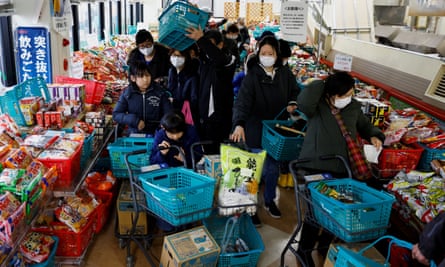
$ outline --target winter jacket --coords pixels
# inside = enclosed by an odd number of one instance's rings
[[[314,168],[318,170],[345,174],[346,170],[344,166],[340,161],[332,160],[319,161],[319,157],[323,155],[340,155],[349,161],[347,144],[344,138],[328,103],[323,97],[324,87],[324,81],[320,80],[315,80],[308,85],[298,96],[298,107],[308,118],[307,128],[299,158],[314,158],[310,162],[306,163],[306,167]],[[371,137],[376,137],[383,141],[385,137],[381,130],[371,124],[368,118],[363,114],[360,103],[353,98],[351,103],[339,111],[347,130],[351,133],[351,138],[356,139],[358,134],[363,138],[369,141]]]
[[[173,107],[176,109],[181,110],[183,106],[184,100],[189,100],[192,112],[193,120],[196,121],[198,120],[198,100],[199,80],[197,73],[193,73],[192,71],[183,70],[178,73],[176,68],[172,67],[169,72],[168,81],[168,89],[172,95],[173,99]]]
[[[445,213],[441,213],[436,217],[430,223],[426,224],[419,238],[419,248],[423,255],[428,259],[434,259],[435,263],[441,266],[445,266],[445,262],[444,258],[445,252]]]
[[[143,133],[154,134],[159,122],[164,114],[172,109],[171,103],[165,90],[161,88],[158,84],[153,83],[144,95],[139,90],[131,85],[122,93],[112,113],[113,119],[118,123],[124,125],[128,125],[129,133]],[[141,131],[138,130],[138,124],[140,120],[144,120],[146,128]]]
[[[171,148],[165,156],[161,154],[160,150],[158,149],[159,145],[164,141],[170,142],[170,145],[175,145],[183,149],[185,156],[188,168],[193,168],[192,163],[191,146],[195,143],[199,141],[198,134],[194,126],[188,125],[182,137],[177,141],[172,140],[168,138],[164,129],[160,129],[156,132],[152,149],[150,157],[150,164],[158,164],[165,163],[171,167],[184,166],[184,163],[174,158],[179,154],[178,150],[175,148]],[[195,152],[196,161],[199,161],[203,154],[202,150],[198,146]]]
[[[205,37],[198,39],[197,43],[200,49],[200,83],[198,95],[198,99],[199,121],[194,123],[198,128],[201,140],[210,140],[214,141],[215,147],[209,151],[217,152],[215,148],[224,140],[228,138],[231,130],[231,123],[233,103],[234,99],[232,81],[235,70],[235,58],[226,48],[221,50]],[[209,114],[209,105],[211,93],[213,97],[214,111]]]
[[[248,71],[239,90],[237,99],[234,104],[233,123],[233,128],[239,125],[244,127],[247,145],[252,148],[261,148],[262,128],[262,120],[274,120],[290,103],[295,102],[300,91],[297,86],[295,78],[289,68],[280,66],[276,71],[273,79],[269,76],[259,64],[254,64]],[[283,112],[287,114],[287,110]]]
[[[152,80],[155,80],[161,77],[168,77],[169,68],[171,67],[170,61],[169,50],[164,46],[155,42],[154,47],[155,53],[151,61],[147,62],[144,55],[141,53],[137,47],[130,52],[128,56],[127,65],[130,65],[134,63],[139,61],[148,64],[152,75]]]

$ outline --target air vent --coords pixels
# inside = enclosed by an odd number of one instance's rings
[[[430,84],[430,85],[427,90],[426,89],[425,95],[438,101],[442,103],[445,103],[445,65],[442,65],[435,77]]]

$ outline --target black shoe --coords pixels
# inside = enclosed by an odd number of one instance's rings
[[[281,217],[281,213],[277,206],[276,206],[275,202],[271,202],[267,204],[267,202],[264,207],[268,212],[270,216],[276,219],[282,218]]]
[[[256,226],[257,228],[262,226],[261,220],[259,218],[256,212],[254,215],[250,216],[253,224],[254,224],[255,228]]]

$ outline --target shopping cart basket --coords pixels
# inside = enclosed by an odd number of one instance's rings
[[[334,267],[354,266],[355,267],[387,267],[391,254],[391,247],[393,244],[410,250],[412,249],[413,245],[407,241],[401,240],[393,236],[387,236],[389,235],[381,237],[357,252],[353,251],[341,246],[338,247],[338,251],[336,261]],[[388,251],[386,259],[383,265],[363,256],[364,252],[374,246],[382,240],[389,240]],[[430,266],[435,267],[436,265],[434,261],[430,261]]]
[[[321,227],[338,238],[346,242],[359,242],[377,238],[383,235],[387,231],[391,206],[394,201],[394,197],[384,192],[380,192],[352,179],[324,179],[323,176],[330,177],[319,170],[312,170],[304,167],[304,164],[316,159],[300,159],[290,162],[289,167],[293,177],[295,186],[296,207],[298,220],[297,226],[281,254],[281,266],[284,266],[285,253],[289,250],[295,255],[297,259],[303,266],[307,266],[305,261],[296,249],[300,241],[296,237],[305,223],[316,227]],[[363,206],[359,203],[353,204],[345,204],[350,206],[343,210],[338,207],[344,207],[340,201],[330,202],[329,196],[322,196],[317,200],[318,193],[315,186],[321,182],[317,179],[322,179],[328,186],[332,186],[338,192],[354,197],[364,193],[367,196],[360,196],[360,201],[364,201]],[[341,162],[345,167],[347,171],[347,178],[352,177],[350,169],[346,160],[342,157],[338,155],[321,156],[319,160],[336,160]],[[369,212],[377,218],[371,218],[367,216],[366,212]],[[375,203],[382,204],[381,209],[374,207]],[[380,221],[370,221],[378,218]],[[354,191],[360,191],[355,194]]]
[[[125,163],[128,169],[130,186],[135,214],[132,219],[132,227],[127,238],[127,266],[134,266],[134,258],[131,252],[131,241],[135,242],[149,262],[151,266],[156,266],[147,250],[147,244],[146,240],[141,240],[136,233],[138,219],[141,212],[146,212],[169,223],[174,226],[179,226],[198,221],[210,215],[213,201],[215,181],[209,177],[204,176],[185,168],[186,164],[185,156],[180,147],[172,145],[169,149],[177,149],[184,162],[184,167],[167,168],[159,165],[137,166],[130,159],[136,155],[144,154],[147,156],[152,152],[145,149],[132,151],[125,154]],[[140,203],[136,196],[142,192],[146,200]],[[157,234],[152,234],[150,238],[154,238]]]

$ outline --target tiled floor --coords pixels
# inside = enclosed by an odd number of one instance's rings
[[[276,267],[280,265],[280,256],[283,249],[297,222],[295,204],[294,189],[280,189],[280,195],[279,206],[283,214],[281,219],[274,219],[269,216],[263,208],[259,208],[259,215],[264,225],[258,229],[262,237],[265,247],[265,251],[261,254],[258,265],[260,267]],[[126,249],[121,249],[119,239],[115,236],[114,219],[110,218],[108,222],[104,227],[101,233],[95,236],[93,242],[88,249],[82,265],[86,267],[109,267],[126,266]],[[163,238],[159,237],[154,240],[150,252],[156,264],[158,264],[161,252]],[[136,252],[136,258],[134,267],[149,266],[146,259],[133,242],[132,250]],[[294,256],[291,254],[286,256],[286,266],[297,266]],[[70,266],[64,264],[60,266]]]

